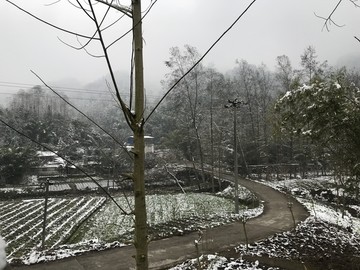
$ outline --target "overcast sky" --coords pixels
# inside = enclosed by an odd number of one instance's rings
[[[204,62],[220,71],[225,72],[234,68],[236,59],[244,59],[254,65],[266,64],[270,69],[274,69],[276,56],[287,54],[295,67],[299,65],[301,55],[306,47],[310,45],[314,46],[319,56],[318,60],[328,60],[331,65],[336,65],[342,58],[360,58],[360,44],[353,36],[360,37],[360,8],[356,8],[349,0],[344,0],[333,16],[333,20],[342,27],[330,26],[330,31],[322,30],[324,21],[316,17],[314,13],[327,18],[339,0],[257,0],[244,16],[208,55]],[[20,88],[19,84],[42,84],[29,70],[33,70],[47,82],[61,86],[81,87],[106,75],[107,71],[104,58],[93,58],[83,51],[77,51],[63,44],[58,38],[75,46],[79,45],[75,37],[54,29],[28,16],[4,0],[0,4],[0,93],[14,93]],[[249,4],[252,1],[238,0],[158,0],[143,22],[144,42],[145,82],[153,88],[161,88],[159,83],[167,71],[163,62],[169,58],[169,48],[175,46],[183,47],[186,43],[196,47],[203,54],[209,47]],[[17,4],[38,16],[54,24],[82,34],[91,35],[94,30],[93,24],[88,17],[64,0],[55,5],[45,6],[56,0],[12,0]],[[130,65],[130,55],[131,35],[127,36],[110,49],[114,70],[127,71]],[[108,42],[130,29],[130,18],[125,17],[106,33]],[[91,53],[96,54],[100,53],[99,44],[94,43],[88,48]],[[142,0],[143,10],[149,6],[150,0]],[[4,99],[7,95],[1,94],[0,99]],[[129,0],[121,2],[129,4]],[[114,14],[111,19],[118,15]]]

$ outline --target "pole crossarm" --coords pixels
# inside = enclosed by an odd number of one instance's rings
[[[238,108],[242,105],[246,105],[249,103],[242,101],[244,100],[238,100],[238,98],[233,99],[235,100],[230,100],[229,98],[228,102],[229,103],[224,106],[226,108]]]

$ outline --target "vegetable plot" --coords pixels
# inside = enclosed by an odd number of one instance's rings
[[[41,250],[42,231],[44,208],[44,199],[38,199],[0,202],[0,233],[8,244],[7,251],[7,262],[12,263],[20,263],[29,264],[68,257],[90,250],[101,250],[117,246],[121,246],[132,243],[134,230],[134,218],[133,214],[125,215],[109,200],[105,202],[105,197],[81,197],[79,198],[51,198],[48,202],[48,209],[45,244],[45,249]],[[189,194],[149,195],[146,198],[149,230],[149,234],[153,239],[182,234],[200,229],[217,226],[245,217],[250,218],[261,214],[263,208],[259,207],[252,209],[243,208],[239,214],[233,214],[234,201],[225,198],[208,194]],[[133,197],[117,196],[116,200],[128,213],[132,212],[134,202]]]
[[[231,200],[208,194],[188,193],[189,194],[150,195],[146,196],[147,213],[149,232],[153,237],[163,237],[175,234],[181,235],[183,232],[196,230],[202,227],[212,227],[238,219],[245,214],[249,217],[255,216],[261,214],[262,208],[255,211],[245,210],[239,215],[233,215],[234,202]],[[122,243],[128,243],[132,241],[134,221],[132,215],[124,215],[118,210],[114,204],[109,201],[94,215],[85,222],[76,232],[70,240],[70,243],[77,243],[83,241],[89,241],[95,239],[100,242],[107,243],[114,241],[119,241]],[[133,205],[133,196],[127,198],[123,197],[116,197],[117,202],[124,207],[126,211],[131,212]]]
[[[6,201],[0,202],[0,235],[2,235],[7,243],[7,259],[10,263],[13,259],[18,259],[27,254],[33,249],[40,249],[41,245],[44,211],[44,199],[30,199],[32,200],[10,201]],[[45,248],[52,249],[65,241],[83,220],[84,220],[104,203],[106,199],[102,197],[81,197],[77,198],[49,198],[48,203],[45,242]]]

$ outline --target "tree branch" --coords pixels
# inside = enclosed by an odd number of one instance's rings
[[[93,19],[95,18],[91,17],[90,13],[89,15],[90,11],[84,8],[82,4],[81,4],[79,0],[76,0],[77,4],[78,2],[79,7],[76,8],[78,8],[82,10],[91,20],[95,20]],[[72,3],[70,0],[69,0],[69,4],[70,2],[72,5],[76,7],[77,6],[73,4]]]
[[[58,153],[52,149],[48,147],[34,139],[22,132],[0,118],[0,122],[4,125],[8,127],[13,130],[20,135],[28,139],[34,143],[49,151],[53,153],[57,156],[61,158],[71,165],[73,166],[89,178],[106,194],[125,215],[129,215],[118,203],[110,193],[103,187],[90,175],[83,169],[72,162],[64,156]]]
[[[100,40],[99,39],[99,38],[92,37],[74,32],[57,26],[46,21],[38,17],[26,10],[17,5],[11,1],[9,0],[4,0],[14,6],[23,12],[34,18],[39,21],[54,28],[63,32],[88,39]]]
[[[358,37],[354,36],[355,39],[360,42],[360,39]]]
[[[99,36],[99,40],[101,44],[107,64],[113,84],[115,89],[116,95],[118,99],[126,121],[129,127],[133,130],[134,130],[135,117],[134,116],[121,97],[120,94],[116,81],[112,66],[110,60],[104,41],[102,37],[102,33],[100,29],[100,25],[98,23],[95,12],[92,5],[91,0],[88,0],[89,5],[93,16],[95,25]]]
[[[164,167],[169,175],[175,180],[177,184],[180,188],[182,192],[183,193],[185,194],[186,193],[182,186],[181,185],[179,179],[174,175],[176,174],[171,173],[168,168],[165,162]]]
[[[121,20],[125,15],[123,14],[122,16],[113,22],[111,23],[107,26],[102,29],[102,31],[105,31],[106,30]]]
[[[53,2],[48,4],[45,4],[45,6],[49,6],[54,5],[60,2],[62,0],[57,0]]]
[[[128,6],[118,5],[114,4],[112,0],[109,4],[109,2],[105,0],[95,0],[98,2],[108,6],[117,10],[121,12],[125,15],[129,17],[130,18],[132,18],[132,12],[131,8],[127,7]]]
[[[96,58],[101,58],[105,56],[103,55],[95,55],[89,52],[86,48],[86,47],[92,40],[90,39],[83,45],[80,41],[78,36],[77,35],[77,40],[80,45],[80,47],[77,47],[70,44],[62,40],[61,38],[57,37],[60,42],[69,47],[76,50],[83,50],[90,56]]]
[[[209,48],[199,60],[185,73],[177,80],[163,96],[160,100],[145,119],[144,124],[148,121],[151,116],[156,110],[164,100],[177,85],[198,65],[217,44],[231,29],[242,17],[250,8],[256,1],[257,0],[253,0],[246,8],[235,20],[219,37]]]
[[[325,27],[328,32],[330,31],[329,27],[331,24],[331,23],[338,27],[342,27],[346,25],[340,25],[336,23],[335,22],[332,18],[333,15],[338,8],[341,3],[344,0],[339,0],[339,1],[333,9],[329,16],[325,18],[325,17],[320,16],[315,13],[314,13],[316,17],[317,17],[325,21],[323,26],[322,29],[322,31]],[[356,6],[358,7],[358,5],[354,2],[357,0],[348,0],[351,2]]]
[[[353,4],[354,4],[355,7],[360,7],[360,4],[359,6],[356,2],[359,0],[348,0]]]
[[[56,95],[60,98],[67,104],[78,112],[82,115],[106,134],[118,144],[127,154],[130,158],[132,161],[133,159],[133,158],[129,152],[127,151],[126,147],[113,136],[98,124],[92,119],[84,113],[77,108],[72,104],[64,98],[56,91],[50,86],[38,75],[33,71],[31,69],[31,71],[44,85]]]
[[[123,38],[128,34],[133,31],[133,30],[137,25],[138,23],[142,22],[142,21],[147,15],[150,11],[157,1],[158,0],[155,0],[148,9],[144,15],[139,22],[130,29],[127,31],[121,36],[115,40],[110,44],[106,47],[106,49],[110,48],[110,47]]]

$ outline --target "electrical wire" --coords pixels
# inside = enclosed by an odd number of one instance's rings
[[[108,91],[100,91],[95,89],[85,88],[77,88],[58,86],[53,86],[51,85],[52,88],[63,92],[82,93],[92,94],[103,95],[110,95]],[[9,82],[1,81],[0,82],[0,87],[19,88],[21,88],[19,90],[23,87],[31,88],[35,86],[34,84]],[[126,92],[121,92],[119,93],[123,96],[130,96],[130,94]],[[158,95],[147,95],[148,97],[159,98],[161,97]],[[6,94],[11,94],[16,95],[16,93],[8,93]]]

